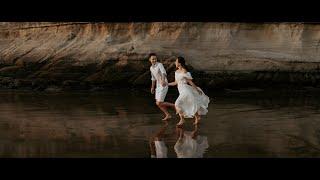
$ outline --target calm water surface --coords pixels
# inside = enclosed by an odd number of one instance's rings
[[[0,157],[101,157],[122,158],[133,157],[150,158],[150,150],[149,142],[165,125],[161,122],[162,115],[153,102],[153,96],[145,92],[120,90],[100,93],[85,92],[81,93],[45,93],[0,91]],[[203,154],[204,158],[213,157],[320,157],[320,96],[318,92],[305,91],[290,93],[255,91],[246,92],[236,91],[224,93],[207,93],[212,100],[209,106],[209,114],[202,118],[202,122],[198,129],[198,135],[206,138],[209,146]],[[178,117],[174,117],[165,129],[163,139],[168,149],[168,157],[174,158],[178,156],[173,148],[178,139],[175,125],[178,121]],[[182,130],[189,132],[196,130],[190,119]],[[176,91],[168,94],[168,101],[173,101],[177,96]]]

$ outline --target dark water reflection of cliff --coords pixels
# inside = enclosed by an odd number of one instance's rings
[[[149,140],[159,129],[162,125],[160,112],[155,106],[151,95],[140,92],[117,91],[100,93],[74,93],[52,94],[25,92],[13,92],[1,91],[0,96],[0,157],[145,157],[150,158]],[[208,93],[213,100],[209,107],[209,112],[207,116],[203,117],[202,124],[198,134],[207,137],[209,147],[203,157],[320,157],[320,94],[307,91],[293,93],[275,92],[254,92]],[[176,157],[173,147],[176,142],[175,126],[176,120],[170,122],[166,134],[165,142],[168,148],[168,157]],[[189,121],[184,129],[192,130],[191,122]],[[168,99],[173,100],[177,94],[169,94]]]

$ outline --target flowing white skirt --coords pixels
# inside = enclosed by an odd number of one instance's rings
[[[186,118],[193,118],[197,111],[199,115],[206,115],[208,111],[207,109],[210,101],[209,97],[206,95],[204,93],[200,88],[198,88],[202,93],[201,95],[191,86],[187,84],[179,84],[178,87],[179,92],[179,96],[175,102],[175,106],[176,106],[178,112],[180,111],[184,116]]]
[[[203,158],[203,156],[205,152],[209,146],[208,141],[206,136],[199,136],[199,135],[194,139],[193,140],[191,132],[184,132],[184,134],[183,138],[179,138],[174,147],[174,149],[176,153],[178,158]]]

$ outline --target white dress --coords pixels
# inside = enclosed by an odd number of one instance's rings
[[[183,138],[179,138],[174,147],[174,149],[176,153],[178,158],[203,158],[203,155],[208,147],[209,147],[208,141],[206,136],[199,136],[199,135],[194,139],[193,140],[191,132],[184,132],[184,134]]]
[[[160,82],[161,78],[162,78],[162,74],[165,74],[166,76],[166,71],[162,63],[157,62],[156,64],[151,66],[150,68],[151,74],[151,79],[152,81],[156,81],[155,98],[156,100],[160,102],[164,102],[164,100],[168,91],[168,86],[163,87]],[[167,79],[168,78],[164,78],[166,83],[168,82]]]
[[[186,79],[192,79],[190,72],[185,73],[181,72],[175,72],[175,80],[177,83],[178,90],[179,92],[179,96],[175,102],[175,106],[176,106],[178,111],[181,111],[185,118],[193,118],[197,111],[199,115],[206,115],[208,111],[207,109],[210,101],[209,97],[206,95],[204,93],[199,87],[198,89],[202,92],[201,96],[198,91],[188,84]]]

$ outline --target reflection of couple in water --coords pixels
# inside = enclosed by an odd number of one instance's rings
[[[198,135],[198,125],[194,125],[195,127],[193,131],[186,131],[181,127],[176,127],[176,130],[177,140],[174,146],[174,150],[178,158],[202,158],[206,150],[209,146],[208,144],[207,137]],[[166,145],[164,140],[165,138],[165,132],[168,126],[168,123],[165,123],[165,125],[161,127],[161,128],[155,135],[155,136],[150,139],[150,144],[151,158],[167,158],[168,149]]]
[[[152,53],[149,56],[149,60],[152,64],[150,68],[151,74],[152,85],[151,89],[151,93],[155,94],[156,104],[166,116],[162,119],[165,121],[172,118],[167,109],[169,107],[174,109],[181,119],[177,125],[179,126],[183,125],[185,121],[184,118],[195,118],[194,124],[198,124],[200,120],[200,115],[206,115],[208,111],[207,109],[210,101],[208,96],[206,96],[202,90],[193,83],[191,74],[188,72],[185,61],[184,57],[178,57],[175,62],[176,67],[177,69],[175,73],[175,82],[168,83],[166,71],[161,63],[157,62],[157,58],[156,54]],[[168,91],[168,86],[177,86],[179,93],[179,97],[176,99],[175,104],[166,102],[164,100]]]

